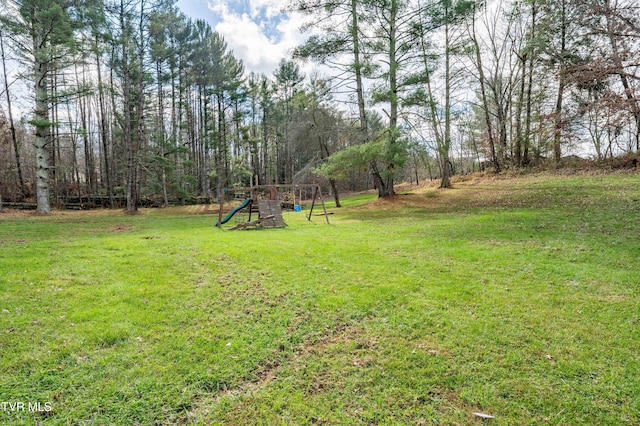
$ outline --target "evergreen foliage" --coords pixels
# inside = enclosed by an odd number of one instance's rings
[[[558,168],[570,153],[604,162],[620,156],[619,164],[635,165],[640,145],[639,50],[640,26],[632,1],[529,0],[512,4],[467,0],[409,0],[291,1],[289,11],[307,16],[308,39],[270,75],[251,74],[205,20],[187,18],[171,0],[100,1],[92,0],[2,0],[3,14],[0,18],[4,79],[0,131],[7,143],[0,144],[0,195],[7,201],[37,201],[42,214],[76,196],[97,205],[126,207],[134,213],[139,205],[212,201],[222,196],[225,187],[275,183],[304,183],[320,179],[336,194],[342,189],[377,189],[379,196],[393,195],[396,181],[439,177],[446,188],[451,174],[473,172],[490,166],[497,172],[512,168],[538,166],[549,160]],[[18,59],[20,75],[30,89],[19,104],[32,103],[31,111],[15,116],[11,101],[19,97],[5,64]],[[317,63],[320,68],[307,76],[300,66],[305,60]]]

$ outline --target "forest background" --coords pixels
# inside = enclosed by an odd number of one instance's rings
[[[206,20],[188,18],[172,0],[1,0],[0,42],[2,66],[0,112],[0,198],[5,202],[35,202],[40,214],[76,201],[85,206],[124,207],[134,213],[139,206],[213,201],[224,195],[224,188],[261,184],[323,182],[336,197],[340,190],[377,189],[379,197],[393,195],[396,182],[440,178],[442,187],[450,186],[450,176],[486,169],[503,170],[585,163],[636,168],[640,142],[640,6],[634,0],[528,0],[520,1],[424,0],[292,0],[285,12],[307,17],[303,29],[308,38],[270,75],[249,72]],[[30,104],[28,111],[15,107]]]

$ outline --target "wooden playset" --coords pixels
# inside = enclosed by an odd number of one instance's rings
[[[287,226],[282,215],[283,208],[296,211],[301,211],[301,204],[303,193],[307,194],[311,190],[311,204],[307,218],[310,222],[317,198],[321,203],[327,224],[329,223],[328,215],[320,186],[316,184],[292,184],[290,185],[254,185],[250,187],[232,188],[224,188],[224,194],[221,198],[218,219],[214,226],[219,227],[241,213],[248,215],[248,220],[238,223],[229,230],[246,229],[277,228]],[[244,199],[241,204],[230,210],[224,218],[223,211],[226,196],[232,196],[236,199]],[[257,219],[252,220],[252,213],[258,213]]]

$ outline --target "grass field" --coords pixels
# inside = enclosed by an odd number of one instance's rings
[[[227,231],[213,228],[217,215],[203,214],[203,207],[171,208],[129,216],[119,212],[59,212],[49,217],[0,213],[0,422],[7,424],[266,424],[348,424],[639,425],[640,417],[640,174],[577,176],[531,176],[508,179],[471,178],[444,192],[431,187],[415,188],[389,202],[368,194],[348,197],[326,225],[322,216],[308,223],[301,213],[286,213],[287,228],[256,231]],[[495,418],[484,420],[473,413],[489,414]]]

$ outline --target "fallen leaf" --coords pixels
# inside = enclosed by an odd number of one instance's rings
[[[473,415],[474,415],[481,418],[486,419],[490,419],[495,418],[494,416],[487,414],[478,412],[474,412]]]

